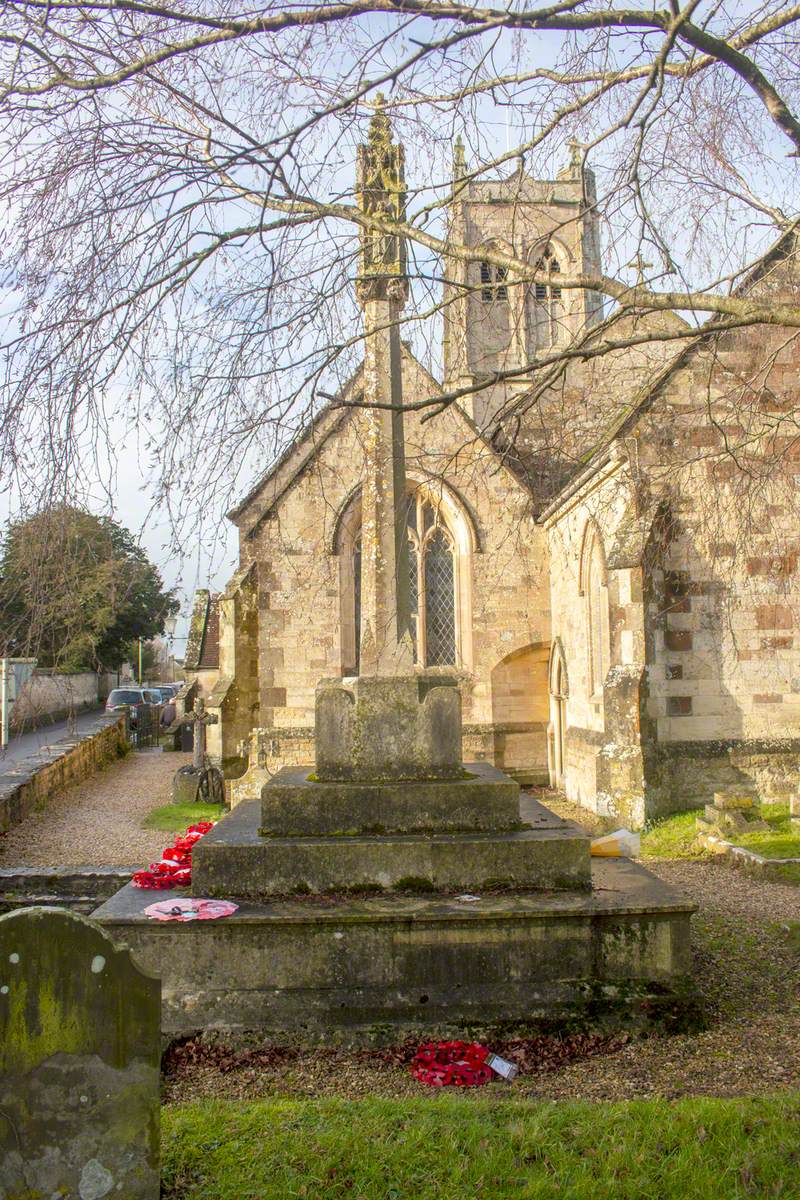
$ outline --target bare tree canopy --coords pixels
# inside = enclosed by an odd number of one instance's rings
[[[447,206],[469,182],[526,176],[551,181],[566,165],[591,165],[597,181],[585,199],[598,218],[603,255],[593,270],[558,275],[561,290],[581,289],[603,298],[602,321],[526,363],[532,390],[570,362],[661,338],[681,343],[709,318],[718,330],[760,324],[800,330],[800,304],[752,296],[742,282],[776,238],[792,234],[798,219],[800,5],[671,0],[666,8],[572,0],[545,6],[480,7],[434,0],[362,0],[314,5],[280,2],[240,8],[235,0],[186,0],[174,5],[125,0],[19,0],[2,4],[0,99],[3,163],[5,317],[1,477],[22,491],[69,496],[111,464],[119,441],[137,432],[162,490],[188,460],[193,481],[174,513],[177,525],[201,495],[206,505],[224,500],[347,380],[360,359],[360,330],[352,289],[361,229],[407,235],[412,296],[403,318],[418,357],[439,374],[442,309],[460,263],[480,259],[517,284],[547,287],[546,267],[515,255],[513,247],[478,250],[452,236]],[[407,211],[403,224],[389,228],[363,212],[354,199],[354,160],[379,92],[406,151]],[[618,318],[632,310],[683,314],[668,330],[625,326]],[[462,395],[457,389],[422,400],[436,409]]]

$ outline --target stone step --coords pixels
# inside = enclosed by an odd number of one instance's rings
[[[464,778],[450,781],[395,781],[383,783],[316,782],[313,777],[314,767],[285,767],[263,788],[261,799],[261,832],[267,836],[346,835],[361,833],[388,833],[417,831],[510,830],[521,828],[519,809],[519,784],[491,765],[484,763],[470,763],[464,767]]]
[[[574,823],[560,821],[558,827],[538,828],[509,833],[409,834],[329,837],[265,838],[258,833],[259,802],[244,802],[222,819],[193,852],[193,890],[196,895],[265,897],[308,891],[315,894],[369,888],[392,890],[473,890],[501,886],[545,889],[588,888],[590,880],[590,844],[588,836]]]

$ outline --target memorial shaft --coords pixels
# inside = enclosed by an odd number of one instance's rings
[[[361,600],[361,634],[359,674],[394,676],[413,672],[414,656],[411,636],[406,485],[403,416],[402,357],[399,322],[408,293],[405,239],[387,229],[378,229],[362,226],[360,271],[357,281],[357,294],[365,315],[365,351],[363,379],[365,472],[362,497]],[[386,226],[405,219],[403,146],[392,142],[389,122],[380,101],[371,124],[368,144],[358,148],[358,201],[363,213]]]

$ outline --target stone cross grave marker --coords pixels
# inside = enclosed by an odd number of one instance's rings
[[[0,916],[0,1195],[25,1198],[69,1197],[84,1200],[118,1197],[122,1200],[157,1200],[159,1193],[159,1120],[160,980],[137,966],[126,948],[119,947],[93,921],[58,908],[35,907]]]

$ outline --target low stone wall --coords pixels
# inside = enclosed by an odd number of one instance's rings
[[[138,866],[132,865],[128,867],[89,866],[85,867],[22,867],[0,868],[0,914],[24,907],[43,905],[65,907],[88,915],[103,900],[107,899],[128,883]]]
[[[11,711],[10,724],[13,730],[18,731],[45,723],[58,721],[77,713],[97,707],[103,694],[109,694],[103,685],[107,677],[101,676],[92,671],[70,674],[62,674],[46,669],[36,669],[21,689]]]
[[[763,802],[784,800],[798,789],[800,781],[800,739],[777,738],[773,739],[740,739],[650,744],[645,751],[645,770],[647,785],[647,815],[652,818],[701,807],[713,801],[714,793],[733,789],[751,791]]]
[[[0,759],[0,832],[4,832],[23,820],[29,812],[44,807],[51,795],[67,786],[81,781],[125,752],[127,748],[125,715],[120,714],[111,716],[101,715],[93,724],[78,735],[64,738],[21,762],[4,764]]]
[[[712,834],[700,831],[698,835],[698,842],[704,847],[726,861],[731,866],[750,876],[775,882],[785,882],[800,884],[800,858],[769,858]]]

